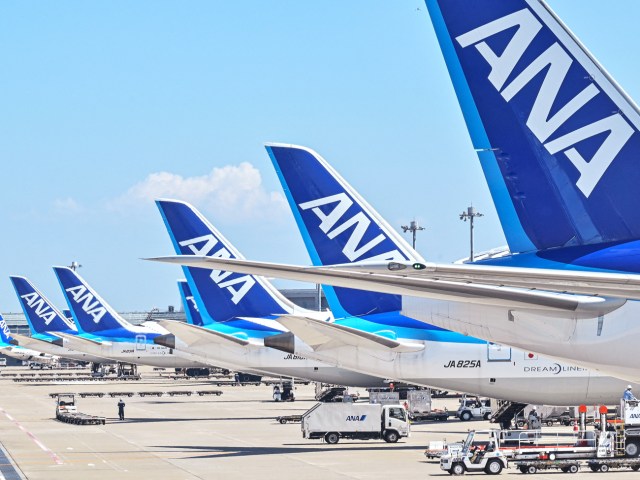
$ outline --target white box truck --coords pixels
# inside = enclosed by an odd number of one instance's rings
[[[383,439],[389,443],[397,442],[400,437],[408,437],[410,433],[410,425],[405,409],[400,405],[387,405],[360,403],[319,403],[302,415],[301,425],[303,438],[312,439],[324,438],[327,443],[333,444],[338,443],[340,438],[367,440],[368,439]]]

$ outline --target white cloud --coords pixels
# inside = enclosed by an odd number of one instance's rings
[[[127,192],[107,204],[109,209],[128,213],[131,209],[143,208],[153,205],[153,201],[159,198],[172,198],[189,202],[201,210],[214,213],[218,219],[233,221],[261,218],[272,218],[280,215],[287,210],[286,200],[280,192],[269,192],[264,189],[260,172],[250,163],[244,162],[238,165],[229,165],[219,168],[215,168],[207,175],[190,177],[186,177],[170,172],[159,172],[148,175],[144,180],[129,188]]]
[[[79,204],[76,200],[70,197],[60,198],[54,200],[52,204],[52,208],[54,213],[67,215],[72,214],[77,214],[85,211],[85,208]]]

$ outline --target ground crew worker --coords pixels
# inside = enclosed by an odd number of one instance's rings
[[[632,392],[632,385],[628,385],[626,389],[623,394],[623,400],[626,400],[624,401],[630,400],[637,401],[637,399]]]
[[[125,419],[124,415],[125,401],[124,403],[122,399],[120,399],[117,405],[118,407],[118,411],[120,421]]]
[[[539,429],[541,426],[540,420],[537,413],[537,408],[535,405],[530,412],[528,418],[528,428],[531,429]]]

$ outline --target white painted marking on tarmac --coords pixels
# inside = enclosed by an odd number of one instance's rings
[[[29,431],[16,420],[7,412],[2,408],[0,408],[0,412],[5,415],[5,417],[11,421],[22,431],[40,448],[51,457],[54,462],[58,465],[62,465],[64,462],[51,450],[47,447],[33,434]]]

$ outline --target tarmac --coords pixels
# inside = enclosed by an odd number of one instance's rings
[[[217,386],[209,381],[167,378],[149,368],[142,370],[142,379],[137,381],[59,381],[15,382],[12,377],[0,376],[0,479],[44,479],[48,480],[153,478],[170,480],[215,479],[256,479],[301,480],[358,479],[448,477],[436,461],[426,459],[423,453],[430,440],[456,441],[464,438],[468,429],[485,429],[493,426],[486,421],[462,422],[456,419],[412,424],[411,437],[393,444],[377,441],[342,441],[335,445],[302,438],[299,424],[280,424],[275,421],[276,416],[302,413],[315,404],[313,384],[296,386],[296,402],[273,402],[270,386]],[[55,401],[49,393],[104,392],[103,398],[76,398],[78,410],[84,413],[106,417],[106,425],[78,426],[55,420]],[[594,479],[635,478],[639,475],[629,470],[597,474],[584,470],[579,473]],[[222,396],[168,396],[169,391],[223,390]],[[126,404],[124,421],[118,420],[117,409],[118,396],[111,398],[108,392],[133,392],[133,397],[122,397]],[[457,408],[458,398],[434,399],[434,408]],[[577,478],[573,475],[554,471],[526,476],[530,478]],[[31,372],[25,367],[5,367],[0,374]],[[140,397],[137,392],[164,392],[162,397]],[[524,475],[513,468],[503,471],[502,476]]]

